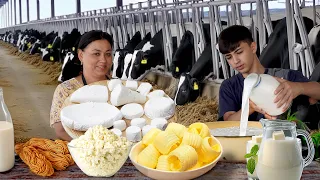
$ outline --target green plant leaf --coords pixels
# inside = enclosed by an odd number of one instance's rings
[[[255,159],[251,158],[248,160],[247,166],[248,172],[250,172],[252,175],[255,169],[256,164]]]
[[[249,153],[244,156],[245,158],[249,158],[253,156],[251,153]]]
[[[256,155],[259,149],[259,146],[258,145],[254,145],[251,149],[250,155],[251,154],[252,155]]]

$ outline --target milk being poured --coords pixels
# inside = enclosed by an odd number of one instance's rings
[[[257,106],[263,109],[266,113],[270,115],[275,116],[279,115],[283,113],[283,108],[285,104],[281,107],[277,109],[277,104],[273,102],[276,97],[277,96],[273,93],[279,85],[280,84],[276,79],[269,75],[265,74],[261,74],[259,75],[255,73],[251,73],[245,78],[244,82],[244,86],[242,98],[242,107],[240,125],[240,136],[246,136],[246,131],[248,122],[249,110],[249,99],[254,102]]]

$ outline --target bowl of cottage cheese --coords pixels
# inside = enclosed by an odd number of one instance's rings
[[[110,177],[114,175],[123,165],[127,159],[132,146],[132,142],[128,141],[125,137],[120,137],[113,133],[113,132],[102,126],[98,125],[88,129],[85,134],[76,139],[72,140],[68,145],[68,148],[73,159],[78,166],[85,174],[89,176],[100,177]]]

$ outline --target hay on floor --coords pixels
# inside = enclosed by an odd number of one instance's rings
[[[198,122],[206,123],[207,122],[212,122],[217,121],[218,117],[218,104],[216,99],[210,99],[206,97],[198,97],[195,102],[188,103],[184,105],[180,106],[180,105],[176,106],[176,111],[175,116],[173,121],[182,124],[186,126],[188,126],[193,123]]]

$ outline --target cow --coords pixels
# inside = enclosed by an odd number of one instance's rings
[[[195,62],[194,40],[192,32],[188,31],[186,31],[182,37],[180,44],[178,48],[174,54],[172,61],[172,63],[170,66],[170,70],[174,78],[179,78],[182,73],[191,71],[190,70]]]
[[[115,78],[120,78],[124,79],[126,78],[121,76],[125,73],[123,73],[127,67],[128,66],[128,62],[130,62],[131,58],[135,48],[141,41],[141,35],[139,31],[137,32],[136,32],[132,38],[126,45],[123,49],[117,49],[115,53],[115,57],[113,60],[113,70],[112,77]],[[127,61],[127,62],[125,67],[125,60]]]
[[[71,32],[70,35],[68,32],[64,32],[61,39],[60,48],[60,62],[64,63],[63,62],[63,61],[67,53],[70,52],[75,51],[75,45],[81,36],[81,33],[77,30],[79,29],[74,28]]]
[[[180,78],[177,91],[175,96],[174,101],[176,105],[183,105],[187,103],[188,102],[192,102],[196,100],[200,95],[199,82],[196,78],[194,78],[188,73],[182,73],[180,77]]]
[[[136,53],[136,54],[137,55],[132,57],[132,63],[130,69],[131,67],[129,74],[132,79],[136,79],[138,80],[146,75],[149,71],[153,69],[158,70],[164,70],[165,63],[165,59],[163,43],[163,33],[162,29],[156,33],[151,39],[151,40],[146,43],[141,50]],[[177,47],[176,41],[176,37],[172,38],[173,46],[173,52],[175,52]]]
[[[290,69],[289,62],[288,41],[287,31],[286,18],[282,18],[278,23],[274,29],[273,33],[270,35],[267,46],[264,48],[259,58],[261,62],[262,65],[266,68],[277,68]],[[303,18],[307,33],[309,33],[313,26],[313,21],[307,17],[303,17]],[[298,43],[301,43],[301,39],[297,28],[296,39]]]
[[[124,71],[122,76],[121,79],[125,79],[124,80],[128,78],[131,78],[130,75],[131,66],[132,62],[132,57],[135,57],[138,52],[143,48],[144,44],[145,44],[149,41],[151,40],[151,33],[149,33],[151,32],[147,33],[140,43],[135,47],[132,55],[130,54],[127,55],[124,61]],[[131,59],[130,57],[131,55]]]
[[[68,80],[79,75],[82,70],[82,66],[77,53],[77,49],[81,36],[75,41],[76,42],[72,45],[74,48],[67,52],[63,62],[62,69],[61,73],[58,79],[59,82],[63,82]],[[74,40],[70,39],[68,39],[72,41]]]
[[[47,47],[43,50],[42,56],[42,60],[45,61],[59,61],[59,52],[60,52],[59,50],[61,39],[58,35],[58,33],[55,33],[55,36],[53,40],[49,42],[53,42],[51,43],[49,43]]]

